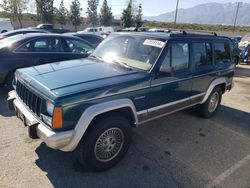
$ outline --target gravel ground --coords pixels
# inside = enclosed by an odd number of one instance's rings
[[[223,96],[222,106],[219,110],[217,115],[210,119],[203,119],[197,116],[194,109],[190,109],[176,113],[146,124],[134,130],[132,145],[124,159],[115,167],[107,171],[99,173],[92,173],[82,167],[77,161],[73,153],[66,153],[50,149],[43,143],[39,140],[32,140],[28,138],[26,128],[22,128],[22,123],[10,112],[6,108],[6,94],[0,89],[0,167],[1,171],[0,176],[0,187],[85,187],[192,187],[220,187],[233,188],[237,187],[250,188],[250,66],[237,66],[237,72],[235,78],[235,87],[231,92],[227,93]]]

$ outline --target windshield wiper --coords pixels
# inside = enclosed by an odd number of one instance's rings
[[[91,58],[97,59],[101,61],[104,61],[102,58],[92,54],[93,55],[88,56]]]
[[[111,61],[113,62],[120,65],[120,66],[124,67],[129,70],[133,70],[128,64],[117,60],[116,60]]]

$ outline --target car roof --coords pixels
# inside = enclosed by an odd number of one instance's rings
[[[224,36],[219,36],[215,33],[211,32],[207,32],[201,33],[200,32],[196,33],[198,31],[188,32],[183,31],[165,32],[135,32],[131,31],[133,32],[116,32],[113,34],[118,35],[131,35],[148,37],[152,38],[156,38],[166,40],[168,40],[172,38],[190,38],[215,39],[227,39],[231,40],[228,37]]]
[[[27,29],[19,29],[6,32],[1,34],[2,35],[8,36],[9,35],[21,32],[34,32],[45,33],[49,33],[49,32],[44,30],[38,29],[29,28]]]
[[[21,38],[28,38],[43,37],[71,37],[75,38],[79,39],[78,38],[71,35],[65,35],[53,33],[27,33],[23,34],[19,34],[24,36]]]
[[[76,36],[92,36],[98,38],[103,38],[101,36],[93,34],[94,33],[84,32],[80,33],[72,32],[67,32],[69,33],[65,33],[62,35]]]

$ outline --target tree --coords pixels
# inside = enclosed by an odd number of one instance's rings
[[[88,0],[87,16],[88,18],[89,23],[91,23],[93,27],[97,25],[98,21],[98,17],[97,10],[99,2],[99,0]]]
[[[138,27],[142,27],[143,23],[142,16],[143,16],[142,11],[142,6],[140,3],[139,5],[136,16],[135,17],[135,26]]]
[[[130,0],[126,9],[123,10],[122,17],[121,16],[122,26],[125,27],[129,27],[133,26],[133,22],[132,9],[132,0]]]
[[[23,11],[27,9],[27,5],[29,1],[30,0],[3,0],[3,3],[1,4],[0,5],[1,8],[10,15],[13,20],[15,20],[17,19],[19,23],[20,28],[22,28],[22,25]]]
[[[57,22],[61,25],[62,29],[63,27],[66,23],[66,20],[68,12],[64,5],[63,0],[61,0],[61,2],[58,10],[57,11],[57,15],[56,13],[57,17]]]
[[[100,24],[104,26],[110,26],[112,23],[113,19],[113,15],[111,11],[111,9],[108,5],[107,0],[104,0],[103,3],[102,7],[100,11],[101,12],[99,17],[100,21]]]
[[[70,10],[69,17],[70,21],[75,28],[75,31],[77,31],[77,25],[78,27],[81,23],[81,17],[80,19],[82,8],[81,9],[80,4],[79,0],[74,0],[70,6]]]
[[[38,19],[45,23],[53,23],[54,19],[54,9],[55,11],[53,4],[54,0],[36,0],[37,10],[37,15]]]

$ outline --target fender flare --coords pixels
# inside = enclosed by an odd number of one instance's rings
[[[222,78],[218,78],[212,81],[207,90],[205,96],[202,101],[201,104],[205,103],[213,90],[216,86],[222,84],[226,84],[227,82],[225,77],[220,77]]]
[[[119,99],[102,103],[91,106],[84,111],[79,120],[74,130],[74,133],[71,140],[70,141],[66,146],[61,149],[63,151],[73,151],[77,146],[84,135],[90,124],[94,118],[101,114],[115,110],[128,107],[129,108],[130,108],[133,113],[136,123],[137,125],[138,123],[138,118],[136,114],[136,109],[131,99]]]

